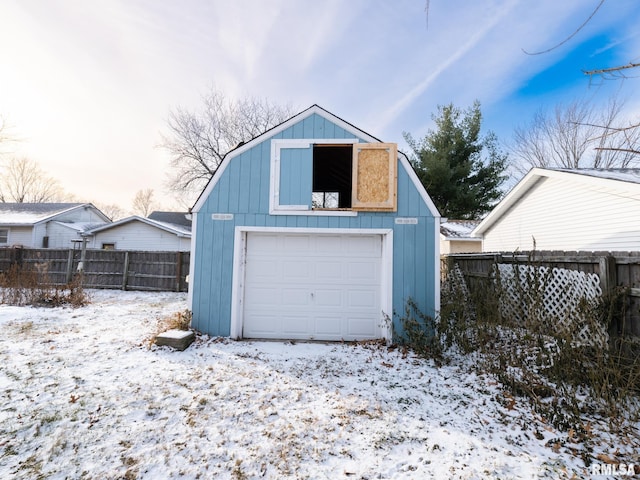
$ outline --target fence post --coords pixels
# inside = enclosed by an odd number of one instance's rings
[[[607,295],[610,291],[617,286],[616,259],[611,255],[599,257],[598,265],[599,263],[599,276],[603,295]]]
[[[603,298],[607,298],[617,285],[616,259],[611,255],[604,256],[599,257],[599,274]],[[609,326],[608,332],[611,338],[622,334],[622,326],[621,319],[616,315]]]
[[[66,278],[66,283],[68,284],[71,282],[73,269],[73,250],[69,248],[67,261]]]
[[[122,290],[126,290],[127,288],[128,275],[129,263],[129,251],[125,251],[124,263],[123,268],[122,289]]]
[[[176,259],[177,264],[176,267],[176,292],[180,292],[181,281],[182,271],[182,252],[178,250],[177,254]]]

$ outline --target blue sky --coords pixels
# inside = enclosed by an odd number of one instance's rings
[[[508,142],[515,127],[527,123],[537,109],[583,97],[605,102],[614,91],[627,98],[628,115],[640,117],[640,78],[605,82],[582,75],[582,70],[640,61],[640,5],[637,0],[606,0],[592,20],[567,43],[543,55],[528,55],[524,53],[545,50],[565,40],[591,13],[600,0],[430,0],[427,16],[425,0],[106,0],[0,0],[0,114],[13,126],[12,133],[22,141],[2,148],[10,154],[32,158],[81,200],[120,205],[127,210],[137,190],[153,188],[166,209],[176,205],[163,195],[168,166],[168,154],[158,147],[169,111],[177,106],[196,109],[212,84],[231,97],[257,96],[303,109],[316,103],[380,139],[404,146],[403,130],[421,138],[432,125],[431,116],[439,105],[451,103],[464,109],[478,99],[482,106],[485,130],[494,130],[501,142]]]

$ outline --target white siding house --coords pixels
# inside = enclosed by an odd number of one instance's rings
[[[471,233],[483,240],[483,251],[510,251],[552,250],[575,251],[640,251],[640,169],[549,169],[533,168]]]
[[[87,248],[147,251],[190,251],[191,235],[190,227],[157,221],[152,219],[136,216],[132,216],[107,225],[103,225],[89,230],[84,234],[88,237]]]
[[[82,232],[93,226],[110,222],[109,218],[90,203],[0,203],[0,247],[19,246],[33,248],[71,248],[73,240],[79,240]]]

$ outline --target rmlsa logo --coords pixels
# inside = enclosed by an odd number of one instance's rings
[[[605,475],[612,476],[610,475],[626,476],[630,476],[635,475],[635,464],[612,464],[592,463],[591,466],[591,475],[595,476],[598,475]]]

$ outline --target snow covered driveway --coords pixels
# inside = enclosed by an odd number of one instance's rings
[[[183,353],[148,345],[148,340],[156,331],[158,319],[186,308],[185,294],[106,291],[91,291],[92,303],[80,309],[0,306],[0,478],[94,479],[225,478],[359,479],[494,478],[558,478],[588,472],[580,460],[562,450],[544,446],[556,433],[540,427],[544,439],[532,433],[538,423],[522,404],[506,402],[495,380],[475,375],[462,365],[435,368],[430,362],[375,344],[328,344],[265,342],[239,342],[201,337]]]

